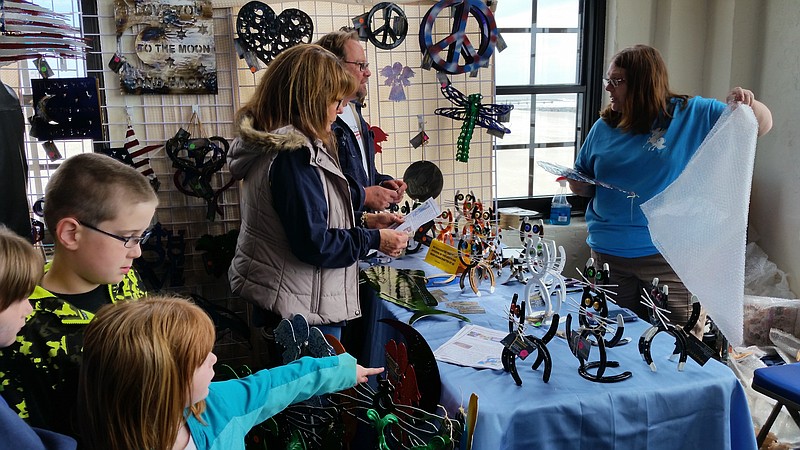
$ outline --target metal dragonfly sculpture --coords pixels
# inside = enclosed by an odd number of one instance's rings
[[[440,72],[436,75],[440,83],[442,94],[457,107],[437,108],[434,113],[451,119],[464,121],[457,142],[456,161],[467,162],[469,157],[469,147],[475,125],[485,128],[492,135],[501,138],[511,131],[500,123],[508,121],[513,105],[487,104],[481,104],[482,95],[477,93],[466,96],[453,86],[446,74]]]

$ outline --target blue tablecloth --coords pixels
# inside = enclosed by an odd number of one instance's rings
[[[619,361],[620,369],[607,369],[607,375],[626,370],[634,372],[632,378],[616,383],[595,383],[582,378],[577,371],[579,363],[562,338],[554,338],[548,345],[553,361],[552,374],[548,384],[542,381],[542,366],[535,372],[531,368],[532,359],[516,362],[524,385],[518,387],[507,372],[492,370],[481,370],[439,362],[442,387],[441,404],[451,412],[466,404],[472,392],[479,396],[479,415],[475,433],[474,448],[478,450],[533,449],[756,449],[754,430],[743,388],[728,367],[712,359],[702,367],[689,358],[683,372],[677,371],[677,362],[667,360],[675,341],[665,334],[659,334],[653,342],[653,356],[658,371],[652,372],[642,359],[635,343],[649,324],[640,320],[626,323],[625,336],[633,337],[633,343],[608,350],[609,359]],[[524,295],[524,285],[517,283],[502,286],[499,279],[495,294],[488,293],[488,286],[482,286],[482,296],[478,297],[469,288],[463,293],[457,284],[439,288],[447,293],[447,301],[469,300],[481,302],[487,313],[468,316],[473,324],[507,331],[507,311],[513,292]],[[409,310],[367,294],[363,300],[368,332],[368,364],[384,365],[383,345],[389,338],[398,337],[392,328],[376,320],[387,317],[407,322],[412,314]],[[451,317],[438,316],[420,319],[414,325],[434,350],[454,335],[465,323]],[[423,262],[421,256],[415,255],[392,261],[392,267],[422,269],[428,274],[441,273],[438,269]],[[525,332],[542,336],[546,331],[529,326]],[[598,358],[594,348],[590,360]]]

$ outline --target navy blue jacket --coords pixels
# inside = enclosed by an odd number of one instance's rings
[[[336,268],[349,266],[366,256],[368,251],[379,248],[380,240],[380,230],[370,230],[359,226],[349,229],[327,228],[328,206],[325,201],[323,184],[316,170],[310,168],[308,163],[309,155],[308,150],[302,148],[296,151],[281,152],[276,158],[268,175],[274,200],[273,206],[281,218],[289,242],[295,255],[305,263],[321,267]],[[349,190],[353,190],[353,183],[348,180]]]
[[[4,399],[0,398],[0,448],[7,449],[13,448],[29,450],[74,450],[77,445],[75,440],[69,437],[49,431],[28,426],[15,412],[10,409]]]
[[[338,117],[335,122],[331,125],[331,129],[336,139],[339,163],[342,171],[351,182],[349,186],[355,212],[364,210],[365,193],[364,188],[377,185],[395,178],[379,173],[375,167],[375,156],[374,137],[362,115],[360,105],[356,102],[351,102],[350,105],[363,130],[362,137],[367,156],[367,162],[371,172],[366,174],[362,161],[360,147],[354,134],[344,120]]]

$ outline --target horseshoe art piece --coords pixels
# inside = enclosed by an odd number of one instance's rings
[[[236,28],[240,45],[257,56],[263,63],[268,64],[282,51],[301,43],[311,43],[313,32],[313,23],[311,18],[304,12],[298,9],[290,8],[283,11],[278,15],[267,5],[258,1],[253,1],[243,5],[238,14]]]
[[[207,220],[213,221],[216,215],[223,216],[223,211],[218,203],[221,193],[235,183],[233,179],[215,191],[211,184],[214,175],[225,165],[229,143],[223,138],[218,136],[190,139],[190,133],[181,128],[174,137],[168,140],[164,146],[167,154],[176,170],[173,179],[175,185],[178,190],[188,196],[203,198],[207,204]]]
[[[427,12],[422,21],[419,34],[420,47],[424,56],[423,67],[432,67],[439,71],[454,74],[473,72],[487,65],[496,47],[498,36],[497,26],[490,8],[482,0],[442,0],[437,3]],[[452,26],[449,34],[443,39],[435,41],[434,24],[439,16],[447,20],[452,19]],[[473,42],[467,34],[467,28],[474,29],[476,24],[479,34],[477,42]],[[478,23],[471,23],[471,17]]]

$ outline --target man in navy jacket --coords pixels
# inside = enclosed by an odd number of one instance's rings
[[[388,208],[391,203],[397,203],[401,200],[406,189],[406,182],[380,173],[375,168],[374,140],[368,125],[361,114],[361,103],[367,92],[367,81],[371,74],[356,30],[331,32],[321,38],[317,43],[338,56],[350,73],[354,75],[359,82],[359,87],[355,99],[348,103],[331,128],[336,138],[338,150],[338,157],[342,171],[351,181],[350,188],[357,219],[362,211],[379,211]]]

